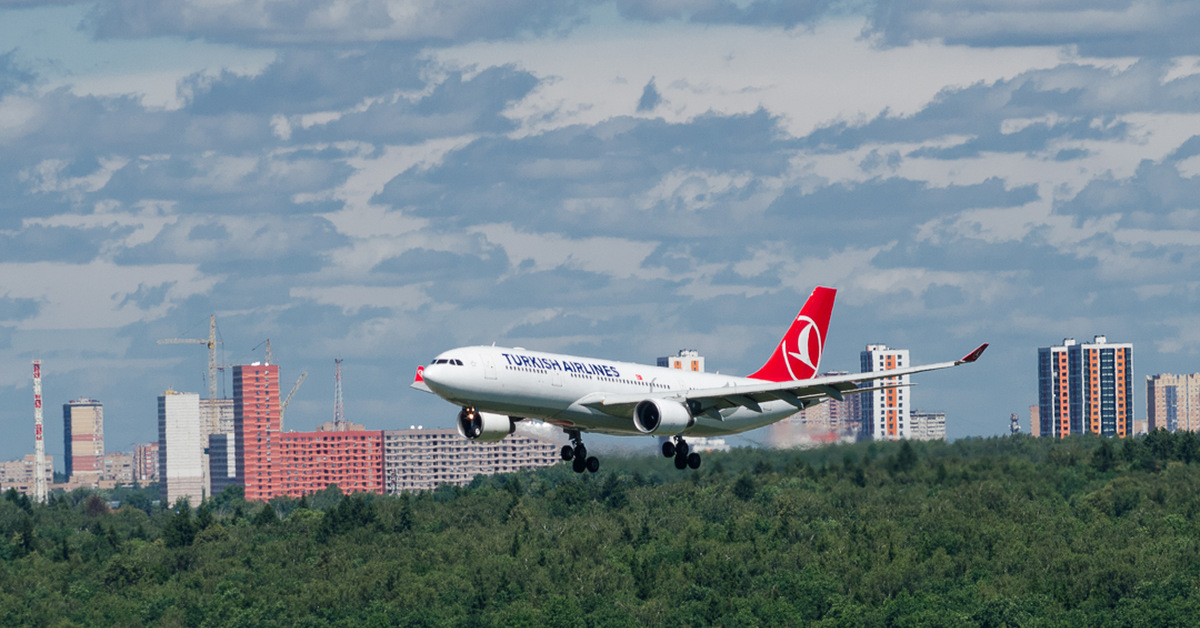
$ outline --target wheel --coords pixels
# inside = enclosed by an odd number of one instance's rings
[[[687,467],[687,460],[684,456],[676,455],[674,458],[674,464],[676,468],[681,470]]]
[[[574,455],[574,449],[568,445],[564,445],[560,452],[562,460],[569,461],[573,459]]]
[[[666,441],[662,443],[662,452],[663,456],[669,458],[675,456],[675,445],[670,441]]]
[[[573,471],[577,473],[583,473],[586,468],[586,461],[583,457],[577,456],[573,459],[572,465]]]
[[[690,450],[690,448],[686,441],[680,440],[676,447],[676,455],[686,457]]]
[[[581,443],[574,447],[574,454],[575,458],[585,460],[586,462],[587,455],[587,451],[584,445]]]
[[[598,458],[593,456],[586,459],[586,468],[588,472],[595,473],[598,471],[600,464]]]
[[[687,466],[693,469],[698,469],[701,464],[701,456],[697,453],[690,453],[687,458]]]

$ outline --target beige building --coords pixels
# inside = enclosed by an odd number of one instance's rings
[[[946,418],[944,412],[927,412],[915,410],[910,413],[911,430],[908,438],[915,440],[946,440]]]
[[[553,465],[560,460],[559,447],[555,444],[515,434],[495,443],[481,443],[466,440],[453,429],[417,429],[384,431],[384,480],[386,493],[412,492],[435,489],[439,484],[468,485],[477,474],[490,475]]]
[[[1152,431],[1156,429],[1196,431],[1200,431],[1200,373],[1186,375],[1160,374],[1146,377],[1147,403],[1147,430]]]
[[[0,492],[6,491],[10,488],[14,488],[19,492],[31,497],[34,495],[35,465],[35,454],[27,454],[23,459],[11,461],[0,462]],[[43,470],[46,486],[50,486],[53,481],[53,463],[52,456],[45,454],[45,466]]]
[[[69,481],[91,482],[99,480],[101,474],[104,451],[103,421],[103,408],[100,402],[92,399],[82,398],[63,404],[65,471]]]
[[[102,468],[100,476],[101,481],[111,481],[119,485],[132,485],[134,481],[134,455],[124,452],[105,453],[102,462]]]

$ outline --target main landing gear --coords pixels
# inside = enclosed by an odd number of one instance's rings
[[[599,460],[593,456],[589,457],[578,430],[569,430],[567,433],[572,443],[571,445],[564,445],[561,450],[561,456],[564,461],[572,461],[572,469],[577,473],[583,473],[585,470],[592,473],[598,472],[599,466]]]
[[[687,468],[696,469],[700,467],[701,463],[701,458],[698,452],[689,452],[690,448],[682,436],[678,435],[673,437],[674,441],[669,440],[662,442],[662,453],[664,457],[674,457],[674,463],[676,468],[681,470]]]

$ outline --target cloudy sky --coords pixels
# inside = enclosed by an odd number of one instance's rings
[[[917,363],[955,359],[985,340],[993,346],[978,365],[917,377],[916,407],[946,412],[950,437],[997,434],[1036,400],[1035,349],[1071,337],[1133,342],[1136,381],[1151,373],[1198,371],[1200,248],[1200,4],[1178,1],[1034,2],[687,0],[534,2],[527,0],[117,0],[106,2],[0,0],[0,459],[32,452],[31,359],[44,361],[48,452],[62,455],[61,404],[82,396],[104,402],[108,451],[156,438],[156,397],[165,389],[204,392],[205,350],[199,345],[158,346],[158,338],[207,336],[209,314],[217,315],[223,364],[261,360],[269,338],[285,388],[309,372],[288,413],[288,427],[305,430],[333,417],[334,357],[342,357],[347,418],[374,428],[452,425],[454,407],[408,388],[415,367],[450,346],[491,342],[641,362],[687,347],[702,351],[711,370],[744,374],[759,367],[808,293],[818,284],[841,289],[822,367],[853,370],[867,342],[908,348]],[[1136,411],[1144,418],[1144,386],[1137,384]]]

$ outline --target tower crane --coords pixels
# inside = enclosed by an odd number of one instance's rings
[[[215,315],[210,315],[210,333],[207,339],[174,338],[157,340],[157,344],[206,344],[208,348],[208,377],[209,399],[216,399],[216,353],[215,348],[218,343],[216,338]]]
[[[345,431],[345,422],[343,406],[341,368],[342,358],[335,358],[335,396],[334,419],[334,431]]]
[[[283,431],[283,423],[285,410],[300,386],[308,375],[306,371],[301,373],[297,381],[281,404],[280,407],[280,430]]]

